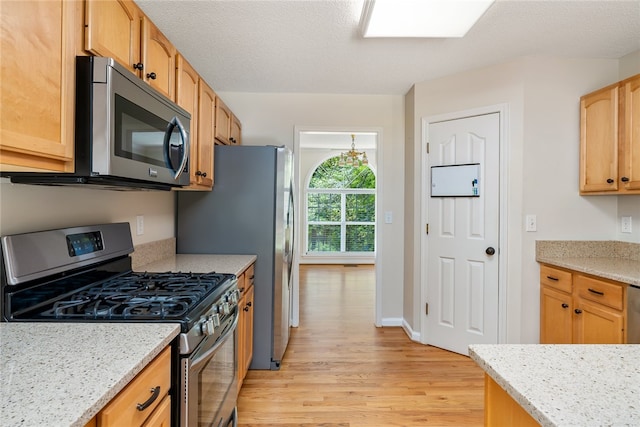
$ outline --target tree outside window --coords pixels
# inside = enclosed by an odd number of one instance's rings
[[[316,168],[311,177],[307,191],[307,253],[375,253],[376,181],[374,173],[367,165],[356,167],[338,165],[339,157],[335,156],[325,161]]]

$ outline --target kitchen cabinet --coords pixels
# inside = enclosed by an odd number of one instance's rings
[[[86,0],[85,13],[85,50],[97,56],[111,57],[124,66],[128,67],[132,72],[137,73],[136,65],[140,62],[141,30],[141,20],[142,12],[132,0]]]
[[[241,145],[241,123],[239,120],[226,105],[220,97],[216,97],[216,104],[215,127],[215,139],[218,144],[231,145]]]
[[[253,354],[253,327],[254,311],[253,307],[254,301],[254,263],[238,277],[238,285],[241,295],[239,304],[240,316],[238,324],[238,390],[240,390],[244,379],[250,366]]]
[[[169,427],[171,423],[171,400],[168,394],[171,382],[171,350],[168,346],[148,365],[113,399],[86,426],[95,425],[99,427],[134,426],[153,427]]]
[[[190,143],[190,186],[184,189],[191,190],[211,190],[213,183],[213,129],[215,105],[215,94],[201,78],[192,66],[178,53],[176,59],[176,102],[191,114]]]
[[[485,403],[484,426],[517,426],[521,427],[538,426],[541,425],[533,419],[505,390],[492,379],[489,375],[485,374]]]
[[[5,171],[47,171],[66,172],[73,171],[74,126],[75,62],[77,32],[76,3],[60,0],[42,2],[3,2],[0,11],[1,25],[0,42],[2,46],[0,97],[0,170]]]
[[[541,298],[540,309],[540,344],[565,344],[569,343],[582,344],[617,344],[626,342],[625,324],[626,314],[625,306],[626,288],[624,284],[542,264],[540,268]]]
[[[640,74],[583,96],[580,101],[580,194],[640,194]]]
[[[97,56],[112,57],[122,64],[128,67],[141,78],[161,93],[173,100],[175,88],[175,58],[177,51],[171,43],[144,13],[131,0],[86,0],[85,19],[85,50]]]

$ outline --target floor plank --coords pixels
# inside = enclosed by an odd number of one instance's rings
[[[288,426],[347,427],[414,426],[481,426],[483,422],[483,371],[468,357],[412,342],[401,328],[393,327],[378,328],[374,327],[375,271],[373,266],[319,266],[301,265],[300,270],[300,327],[292,329],[291,338],[279,371],[249,370],[238,400],[238,425],[244,427]]]

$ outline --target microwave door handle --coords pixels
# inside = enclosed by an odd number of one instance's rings
[[[174,179],[176,179],[183,173],[188,161],[190,148],[189,138],[185,129],[178,117],[175,116],[169,123],[165,134],[164,143],[165,160],[174,172]],[[183,143],[183,153],[180,165],[177,170],[174,167],[171,158],[171,148],[170,139],[175,127],[177,127]]]

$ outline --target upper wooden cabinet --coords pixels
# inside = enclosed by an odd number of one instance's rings
[[[99,56],[112,57],[135,73],[157,90],[173,100],[175,91],[175,63],[176,49],[160,31],[144,14],[132,0],[86,0],[85,17],[85,50]]]
[[[580,194],[640,194],[640,74],[630,78],[581,97],[580,104],[581,116],[580,139]]]
[[[145,16],[142,17],[142,34],[141,55],[143,67],[140,71],[141,77],[154,88],[168,97],[173,100],[175,85],[174,79],[176,66],[175,65],[176,49],[170,42],[150,20]]]
[[[226,105],[221,98],[217,97],[216,102],[215,129],[215,138],[217,144],[234,145],[241,145],[241,123],[239,120]]]
[[[85,13],[85,50],[99,56],[112,57],[122,65],[129,68],[133,72],[137,73],[137,65],[140,61],[141,31],[141,20],[142,12],[132,0],[86,0]]]
[[[0,86],[0,167],[2,171],[36,170],[66,172],[73,171],[74,130],[75,56],[77,29],[75,2],[60,0],[32,2],[3,2],[0,8],[1,26],[0,41],[2,52],[0,67],[2,79]]]
[[[215,92],[209,87],[203,79],[199,79],[199,115],[198,146],[197,157],[194,159],[192,164],[197,165],[195,173],[197,177],[197,184],[211,189],[214,183],[214,120],[216,96]]]

